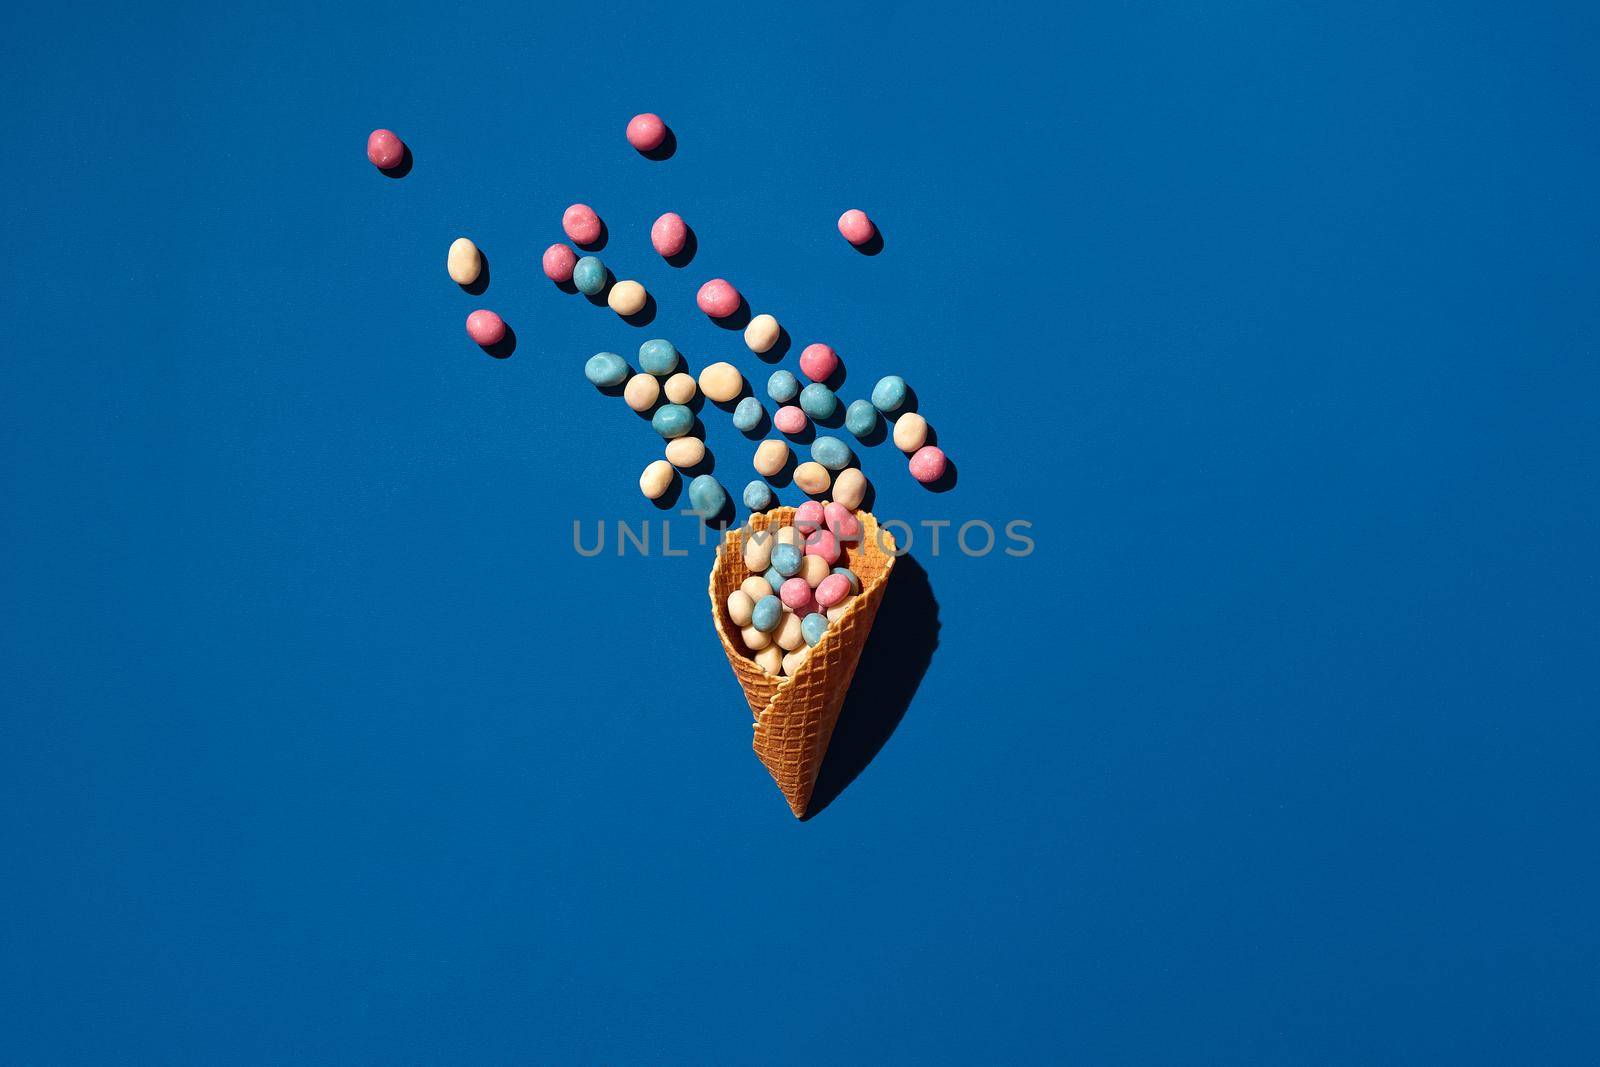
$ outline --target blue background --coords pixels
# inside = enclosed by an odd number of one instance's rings
[[[1600,22],[1592,5],[1171,3],[946,13],[917,6],[804,12],[493,3],[16,8],[0,43],[4,337],[0,362],[0,809],[0,1052],[15,1062],[864,1062],[1589,1060],[1600,1037],[1596,536],[1600,535],[1594,69]],[[571,521],[660,520],[634,483],[661,445],[644,423],[581,378],[588,354],[670,336],[695,367],[725,357],[762,382],[766,366],[692,307],[695,286],[721,274],[787,325],[795,346],[827,339],[847,361],[846,400],[884,373],[904,373],[960,470],[950,493],[918,488],[891,444],[860,450],[884,516],[1035,523],[1033,556],[973,559],[914,540],[939,621],[928,673],[876,759],[813,820],[796,822],[750,750],[748,714],[706,621],[707,548],[677,559],[575,555]],[[607,263],[658,297],[657,321],[641,330],[545,281],[537,257],[578,199],[608,221]],[[648,250],[647,224],[666,209],[691,221],[700,250],[678,270]],[[447,281],[444,250],[461,233],[484,246],[492,283],[476,298]],[[510,359],[487,358],[461,332],[475,306],[500,309],[519,337]],[[679,138],[670,161],[644,160],[621,137],[639,110],[664,114]],[[398,130],[416,154],[410,175],[387,179],[362,154],[374,126]],[[736,493],[752,446],[707,408],[717,474]],[[854,205],[881,222],[883,254],[856,254],[833,226]]]

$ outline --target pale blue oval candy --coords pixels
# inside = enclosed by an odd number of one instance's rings
[[[785,404],[793,400],[800,392],[800,386],[798,380],[790,371],[781,369],[776,371],[770,376],[767,387],[769,397],[776,403]]]
[[[907,389],[904,379],[897,375],[889,375],[880,379],[873,389],[871,395],[871,402],[880,412],[889,413],[898,410],[906,399]]]
[[[849,580],[853,594],[858,594],[861,588],[859,579],[850,569],[843,567],[834,567],[831,573],[843,575]]]
[[[666,404],[659,408],[651,419],[652,428],[665,439],[673,439],[686,435],[693,425],[694,415],[690,409],[682,405]]]
[[[770,566],[763,576],[775,594],[780,590],[783,583],[786,579],[779,573],[776,568]]]
[[[576,262],[573,272],[573,284],[581,292],[587,295],[596,295],[604,289],[607,278],[607,270],[600,258],[593,256],[584,256]]]
[[[817,382],[806,385],[800,394],[799,405],[804,412],[813,419],[821,420],[831,417],[837,407],[837,397],[826,385]]]
[[[715,518],[727,504],[727,492],[712,475],[703,474],[694,478],[689,484],[688,495],[691,509],[700,517],[707,520]]]
[[[775,545],[771,554],[771,568],[784,578],[792,577],[800,570],[802,555],[798,547],[785,543]]]
[[[813,613],[806,615],[801,624],[802,634],[808,646],[814,646],[819,643],[828,627],[828,621],[825,615]]]
[[[608,352],[600,352],[590,357],[586,363],[584,372],[589,381],[598,387],[609,387],[621,384],[629,375],[629,367],[619,354]]]
[[[770,508],[773,501],[773,493],[770,487],[764,482],[760,480],[753,480],[748,483],[743,492],[743,501],[746,507],[753,513],[763,512]]]
[[[760,425],[764,410],[760,402],[753,396],[745,396],[738,404],[733,414],[733,422],[737,429],[744,432],[748,432]]]
[[[669,376],[678,365],[679,354],[670,341],[658,338],[645,341],[639,348],[639,360],[641,369],[645,372],[660,377]]]
[[[782,602],[776,594],[764,597],[754,605],[752,613],[752,624],[759,632],[768,633],[776,629],[782,617]]]
[[[832,471],[842,470],[849,464],[852,457],[851,449],[840,439],[830,436],[820,436],[815,439],[810,449],[813,460]]]
[[[845,426],[853,434],[859,438],[863,438],[874,431],[878,423],[878,411],[871,401],[858,399],[851,402],[846,411]]]

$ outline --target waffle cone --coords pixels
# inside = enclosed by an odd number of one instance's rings
[[[846,547],[847,564],[860,580],[863,590],[849,601],[847,611],[830,626],[793,677],[770,676],[751,659],[727,611],[727,598],[750,574],[742,559],[746,532],[791,523],[795,508],[782,507],[751,517],[746,526],[726,532],[711,573],[709,588],[714,624],[725,653],[755,717],[753,747],[783,793],[796,817],[804,816],[832,734],[895,562],[895,538],[870,513],[856,512],[863,528],[861,542]]]

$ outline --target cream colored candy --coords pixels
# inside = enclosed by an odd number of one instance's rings
[[[775,542],[773,535],[767,531],[750,531],[746,536],[743,557],[748,570],[763,575],[770,565],[771,552]]]
[[[928,432],[927,420],[918,413],[909,412],[900,415],[895,424],[893,432],[893,443],[901,450],[909,454],[918,450],[926,443]]]
[[[754,459],[754,468],[765,477],[772,477],[781,471],[788,461],[790,453],[788,445],[780,440],[764,440],[757,448]]]
[[[777,530],[775,544],[787,544],[799,548],[803,547],[799,531],[791,526],[784,526]]]
[[[685,436],[670,441],[666,444],[665,453],[668,461],[675,467],[684,468],[692,467],[701,462],[706,454],[705,444],[699,437]]]
[[[761,314],[754,317],[747,326],[744,332],[744,341],[753,353],[767,353],[775,344],[779,336],[780,328],[776,319],[769,314]]]
[[[767,674],[776,676],[780,672],[784,654],[782,649],[775,645],[770,645],[755,654],[755,661]]]
[[[698,383],[700,390],[710,399],[716,402],[726,402],[735,399],[743,390],[743,378],[737,368],[726,362],[717,362],[709,365],[700,372]]]
[[[807,555],[802,558],[799,576],[804,578],[809,586],[815,590],[822,580],[831,573],[831,569],[826,559],[817,555]]]
[[[752,605],[767,596],[773,595],[771,587],[767,580],[758,573],[740,583],[740,589],[752,600]]]
[[[805,645],[800,616],[790,612],[783,615],[782,620],[774,636],[778,647],[786,651],[793,651]]]
[[[781,665],[784,675],[789,676],[795,675],[806,660],[811,650],[810,646],[802,644],[799,648],[786,654],[783,658]]]
[[[644,308],[647,297],[644,287],[636,281],[624,280],[618,282],[613,286],[607,299],[608,304],[619,316],[629,316],[637,313]]]
[[[853,511],[861,505],[867,486],[866,478],[858,468],[847,468],[839,473],[833,485],[833,500]]]
[[[659,382],[652,374],[639,373],[629,379],[624,389],[623,398],[628,407],[637,412],[647,411],[659,399],[660,389]]]
[[[745,626],[740,631],[740,636],[747,648],[754,652],[758,652],[770,646],[771,642],[771,635],[758,630],[753,626]]]
[[[730,593],[726,602],[730,618],[735,626],[742,628],[751,625],[754,602],[752,598],[741,588]]]
[[[799,465],[795,470],[793,478],[795,484],[803,491],[811,495],[818,495],[827,491],[831,482],[830,472],[822,464],[812,461],[808,461]]]
[[[452,280],[461,285],[470,285],[479,279],[482,266],[482,257],[476,245],[469,238],[459,237],[450,245],[447,256],[447,270]]]
[[[847,600],[831,608],[826,609],[826,616],[830,623],[838,620],[844,613],[851,601]]]
[[[644,496],[652,500],[660,498],[670,486],[675,473],[673,467],[664,460],[656,460],[649,464],[640,476],[639,487]]]
[[[664,391],[669,402],[682,405],[687,404],[693,399],[696,393],[696,384],[694,378],[686,372],[679,371],[670,376],[665,382]]]

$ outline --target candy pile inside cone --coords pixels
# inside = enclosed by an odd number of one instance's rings
[[[814,645],[801,645],[805,652],[789,662],[792,670],[785,673],[781,653],[775,673],[755,659],[764,649],[749,649],[730,609],[730,596],[752,578],[766,579],[766,570],[757,575],[746,561],[746,550],[763,534],[769,553],[779,544],[777,530],[795,527],[797,509],[784,507],[751,517],[747,526],[726,533],[711,574],[710,595],[714,623],[726,655],[755,718],[753,748],[768,769],[797,817],[805,814],[832,733],[893,568],[896,550],[893,536],[867,512],[849,513],[860,525],[859,540],[841,545],[839,560],[832,566],[847,568],[859,582],[859,591],[841,601]],[[760,563],[760,549],[751,550]]]

